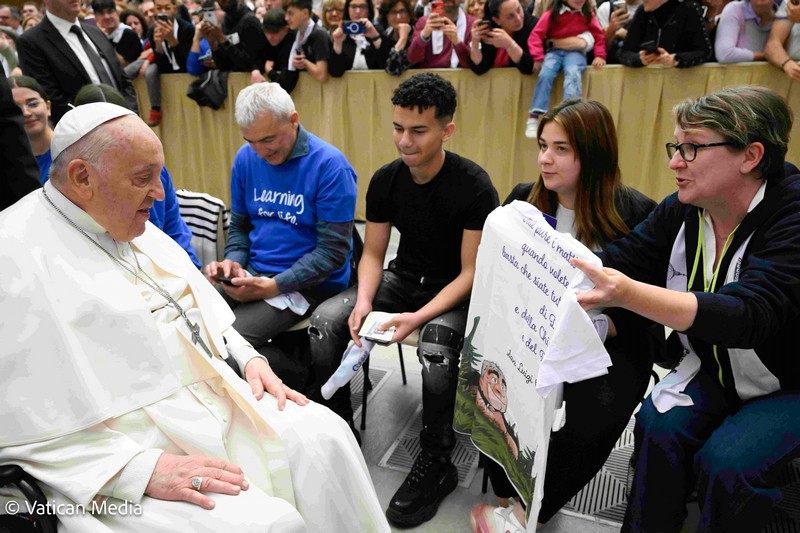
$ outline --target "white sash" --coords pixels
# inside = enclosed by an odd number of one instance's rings
[[[753,349],[727,348],[728,354],[737,394],[743,400],[761,396],[780,390],[779,380],[765,366]],[[658,411],[663,413],[676,406],[688,406],[693,405],[691,397],[681,393],[700,370],[700,360],[685,334],[678,334],[685,352],[675,369],[657,384],[652,393],[652,400]],[[685,223],[681,228],[673,245],[666,285],[668,289],[679,291],[688,291],[688,282],[690,273],[686,272]],[[735,251],[730,262],[722,285],[738,281],[744,253],[752,237],[751,233]],[[703,219],[703,229],[706,233],[705,242],[714,246],[713,228],[707,216]],[[708,265],[699,265],[706,270],[705,278],[709,279],[716,250],[708,250],[707,257]],[[752,202],[749,210],[753,209],[763,197],[765,186],[763,186]],[[718,347],[718,353],[726,349]]]
[[[287,67],[289,71],[296,71],[293,59],[298,53],[302,51],[302,44],[304,44],[310,35],[314,28],[313,22],[309,21],[308,25],[305,31],[301,33],[298,31],[290,54]]]

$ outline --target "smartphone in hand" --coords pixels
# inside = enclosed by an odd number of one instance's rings
[[[218,21],[216,15],[215,9],[212,4],[211,8],[204,6],[202,12],[202,20],[211,24],[215,26],[219,26]]]
[[[647,54],[658,54],[658,47],[655,41],[651,40],[640,44],[640,50],[644,51]]]
[[[444,5],[443,1],[439,0],[434,0],[431,4],[431,9],[432,13],[436,13],[440,16],[445,16]]]

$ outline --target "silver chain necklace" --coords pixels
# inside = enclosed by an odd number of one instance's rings
[[[193,343],[201,348],[207,354],[209,358],[213,358],[212,353],[200,335],[200,326],[196,323],[192,323],[183,309],[167,290],[162,287],[145,272],[140,266],[134,251],[134,258],[136,261],[136,269],[117,258],[104,248],[96,241],[92,238],[60,209],[55,204],[49,197],[44,189],[42,191],[46,200],[56,211],[60,215],[73,227],[111,259],[136,278],[167,300],[168,304],[175,308],[184,320],[191,333],[191,339]],[[139,275],[139,270],[145,277]]]

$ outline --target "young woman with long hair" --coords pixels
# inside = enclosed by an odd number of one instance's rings
[[[536,182],[516,185],[504,204],[517,200],[527,201],[557,220],[556,230],[571,234],[588,247],[596,251],[602,250],[613,240],[624,235],[645,219],[657,204],[639,192],[622,184],[618,164],[618,148],[615,127],[609,111],[597,101],[567,100],[541,116],[538,128],[540,178]],[[547,459],[544,495],[538,521],[544,524],[589,481],[602,466],[646,391],[655,352],[663,342],[663,329],[660,340],[649,322],[631,313],[618,309],[608,309],[593,320],[612,361],[608,374],[584,381],[563,385],[567,416],[565,425],[551,436]],[[471,512],[473,530],[483,533],[524,530],[524,509],[513,502],[507,509],[478,504]],[[495,493],[501,499],[515,497],[516,493],[501,468],[490,459],[486,463]]]

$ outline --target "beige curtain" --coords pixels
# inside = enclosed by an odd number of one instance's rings
[[[674,139],[673,106],[682,99],[699,96],[723,87],[745,84],[762,84],[785,96],[796,113],[800,110],[800,84],[791,81],[774,67],[761,62],[736,65],[709,64],[689,69],[654,67],[636,69],[609,65],[601,70],[587,69],[584,79],[584,97],[600,101],[610,109],[618,129],[622,180],[658,201],[676,190],[667,163],[664,143]],[[458,94],[457,131],[445,148],[472,159],[488,171],[502,201],[516,183],[535,180],[538,175],[537,144],[524,136],[524,126],[536,78],[522,75],[515,69],[495,69],[480,77],[467,70],[436,70],[454,84]],[[349,72],[343,77],[320,84],[304,73],[292,95],[305,128],[342,150],[358,173],[359,198],[355,218],[364,220],[366,189],[374,170],[397,157],[392,140],[392,92],[401,81],[419,71],[411,71],[397,79],[380,71]],[[185,95],[192,76],[179,74],[162,76],[162,123],[155,130],[164,144],[166,162],[176,186],[217,196],[230,205],[229,179],[233,158],[243,142],[233,116],[236,94],[247,85],[249,74],[237,73],[229,76],[227,101],[218,111],[200,107]],[[795,122],[788,159],[800,165],[800,126]],[[143,117],[150,108],[142,79],[135,81]],[[552,102],[559,102],[562,92],[559,81],[554,91]]]

